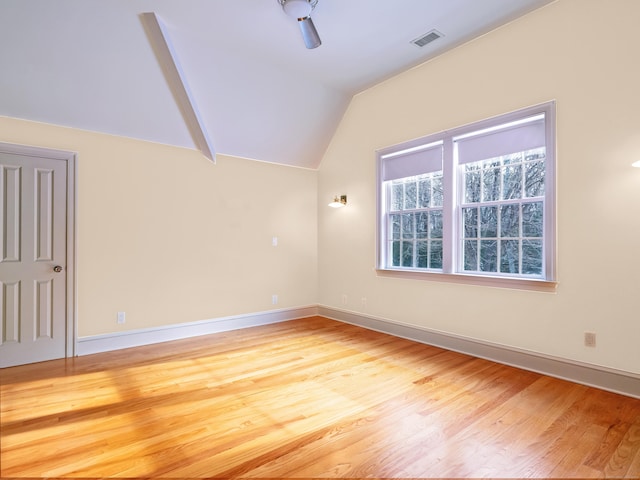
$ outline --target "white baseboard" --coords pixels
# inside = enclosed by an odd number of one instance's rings
[[[170,341],[250,327],[275,323],[317,315],[317,305],[254,313],[165,326],[92,336],[78,338],[75,351],[78,356],[86,355]]]
[[[81,337],[77,340],[76,355],[86,355],[216,333],[238,329],[281,322],[318,315],[365,328],[512,366],[640,399],[640,374],[633,373],[566,359],[447,333],[354,312],[319,305],[269,311],[145,329],[85,337]]]
[[[331,319],[427,344],[512,366],[585,385],[633,397],[640,398],[640,375],[634,373],[566,359],[492,343],[470,338],[432,330],[422,327],[410,325],[357,313],[320,305],[317,314]]]

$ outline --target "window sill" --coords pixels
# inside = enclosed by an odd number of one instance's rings
[[[377,275],[382,277],[410,279],[429,281],[470,285],[535,291],[552,293],[556,293],[557,282],[542,280],[501,277],[484,276],[468,274],[454,274],[427,272],[399,269],[382,269],[376,268]]]

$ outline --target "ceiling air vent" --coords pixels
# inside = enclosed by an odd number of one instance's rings
[[[423,47],[432,42],[438,39],[444,35],[436,30],[431,30],[431,31],[415,39],[411,42],[419,47]]]

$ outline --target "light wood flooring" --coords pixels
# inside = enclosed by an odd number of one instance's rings
[[[564,477],[640,477],[640,400],[629,398],[321,318],[312,318],[125,350],[0,370],[1,388],[0,477],[274,477],[278,478],[323,477]]]

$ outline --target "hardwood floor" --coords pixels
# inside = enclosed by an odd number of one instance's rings
[[[640,477],[640,400],[629,398],[320,318],[313,318],[102,354],[17,367],[1,370],[1,417],[0,472],[2,477],[515,477]]]

